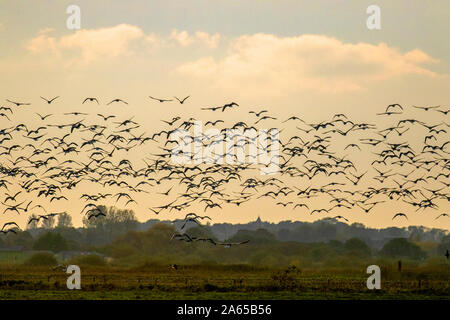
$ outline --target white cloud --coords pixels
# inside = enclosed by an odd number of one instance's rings
[[[36,54],[41,53],[52,53],[58,57],[66,57],[70,65],[74,62],[88,63],[96,60],[113,58],[135,54],[143,48],[148,52],[155,48],[172,48],[174,43],[179,46],[186,47],[196,43],[200,43],[210,48],[216,48],[219,42],[220,35],[199,31],[192,35],[185,31],[181,31],[173,30],[169,35],[164,37],[154,34],[145,34],[139,27],[126,24],[122,24],[112,27],[96,29],[85,29],[79,30],[72,34],[62,36],[58,38],[51,35],[52,29],[46,28],[39,31],[37,36],[27,42],[26,47],[29,51]]]
[[[206,32],[198,31],[195,34],[195,36],[198,40],[202,42],[207,46],[212,49],[217,48],[220,38],[220,34],[216,33],[214,34],[210,34]]]
[[[27,43],[26,48],[33,53],[41,53],[49,51],[55,53],[57,52],[57,42],[56,38],[48,36],[46,33],[40,33],[38,36],[32,39]]]
[[[76,48],[81,50],[82,56],[85,61],[89,61],[104,58],[111,58],[130,53],[129,49],[132,41],[144,37],[144,34],[140,28],[130,25],[122,24],[111,28],[106,28],[94,30],[80,30],[72,35],[62,37],[59,42],[59,45],[63,48]]]
[[[254,34],[241,36],[231,41],[226,56],[220,60],[212,57],[204,57],[192,62],[184,63],[176,70],[185,75],[200,79],[204,79],[217,87],[234,90],[241,88],[245,88],[253,94],[257,92],[287,92],[305,89],[323,92],[338,92],[358,90],[363,89],[375,82],[410,74],[416,74],[432,78],[436,74],[426,68],[425,64],[438,62],[420,50],[415,50],[404,53],[383,43],[376,45],[364,43],[346,43],[331,37],[320,35],[303,35],[295,37],[279,37],[268,34]]]
[[[192,36],[185,30],[179,31],[175,29],[170,33],[169,39],[173,40],[183,47],[189,46],[195,43],[202,43],[208,47],[213,49],[217,47],[220,39],[220,34],[216,33],[212,34],[202,31],[196,31]]]
[[[38,36],[32,39],[27,43],[26,48],[33,53],[51,52],[58,56],[65,54],[79,53],[76,57],[82,59],[77,59],[78,62],[88,63],[95,60],[113,58],[124,55],[128,55],[133,53],[133,43],[137,40],[143,40],[153,44],[157,39],[152,35],[145,35],[141,29],[135,26],[125,24],[121,24],[113,27],[87,30],[79,30],[72,34],[56,38],[49,35],[53,29],[44,29],[40,31]]]
[[[191,37],[187,31],[183,30],[184,31],[173,30],[168,38],[174,40],[180,45],[183,46],[187,46],[193,43],[194,41],[193,37]]]

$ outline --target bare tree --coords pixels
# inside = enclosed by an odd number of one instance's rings
[[[56,218],[52,216],[50,216],[46,218],[48,219],[43,219],[42,223],[42,227],[46,229],[52,229],[54,227]]]
[[[57,226],[59,228],[69,228],[73,226],[72,223],[72,218],[68,213],[64,212],[60,214],[59,214]]]

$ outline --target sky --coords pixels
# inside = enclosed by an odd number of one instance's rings
[[[134,116],[144,122],[149,129],[162,128],[161,120],[180,114],[189,117],[201,117],[200,107],[215,105],[236,101],[247,111],[256,108],[265,108],[281,119],[298,114],[311,122],[320,121],[342,111],[357,120],[378,122],[374,116],[389,104],[397,102],[403,105],[449,105],[450,95],[450,2],[437,0],[432,2],[409,0],[388,1],[332,0],[303,1],[299,0],[269,0],[115,1],[109,0],[87,1],[0,1],[0,63],[1,101],[7,99],[29,101],[37,112],[52,112],[87,111],[80,103],[87,96],[97,96],[103,103],[119,95],[130,103],[130,108],[113,110],[120,116]],[[297,220],[313,221],[316,217],[300,215],[259,200],[242,208],[212,212],[215,222],[245,222],[255,220],[258,215],[266,221]],[[372,227],[405,226],[409,223],[449,229],[450,219],[437,221],[422,214],[411,222],[392,222],[392,213],[380,212],[391,208],[386,207],[376,214],[354,219]],[[163,107],[148,100],[147,95],[166,97],[191,95],[188,105]],[[368,30],[366,8],[377,4],[381,10],[381,30]],[[81,30],[68,30],[66,23],[70,15],[66,11],[69,5],[77,5],[81,11]],[[62,96],[61,105],[49,106],[42,104],[41,96]],[[139,220],[144,221],[155,216],[136,208]],[[21,115],[28,121],[37,121],[33,112]],[[226,114],[232,120],[241,119],[239,114]],[[439,210],[447,213],[450,205],[444,204]],[[74,221],[80,223],[80,217],[74,214]],[[435,116],[430,122],[442,120]]]

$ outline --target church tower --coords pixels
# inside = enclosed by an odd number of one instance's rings
[[[257,229],[263,228],[262,227],[262,222],[260,218],[260,217],[259,215],[256,221],[256,223]]]

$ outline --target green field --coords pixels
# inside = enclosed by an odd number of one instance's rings
[[[0,251],[0,264],[17,264],[25,262],[27,258],[28,258],[32,255],[31,253],[10,251],[11,252],[5,251]]]
[[[364,270],[352,269],[330,269],[314,270],[310,269],[300,270],[252,267],[245,265],[200,265],[180,266],[177,271],[163,265],[147,265],[137,268],[91,267],[81,267],[81,290],[67,290],[66,285],[67,274],[61,271],[53,271],[48,267],[34,267],[17,264],[0,265],[0,299],[173,299],[450,299],[449,267],[438,267],[428,268],[422,267],[406,268],[399,273],[395,268],[382,267],[382,279],[381,290],[368,290],[366,286],[367,275]]]

